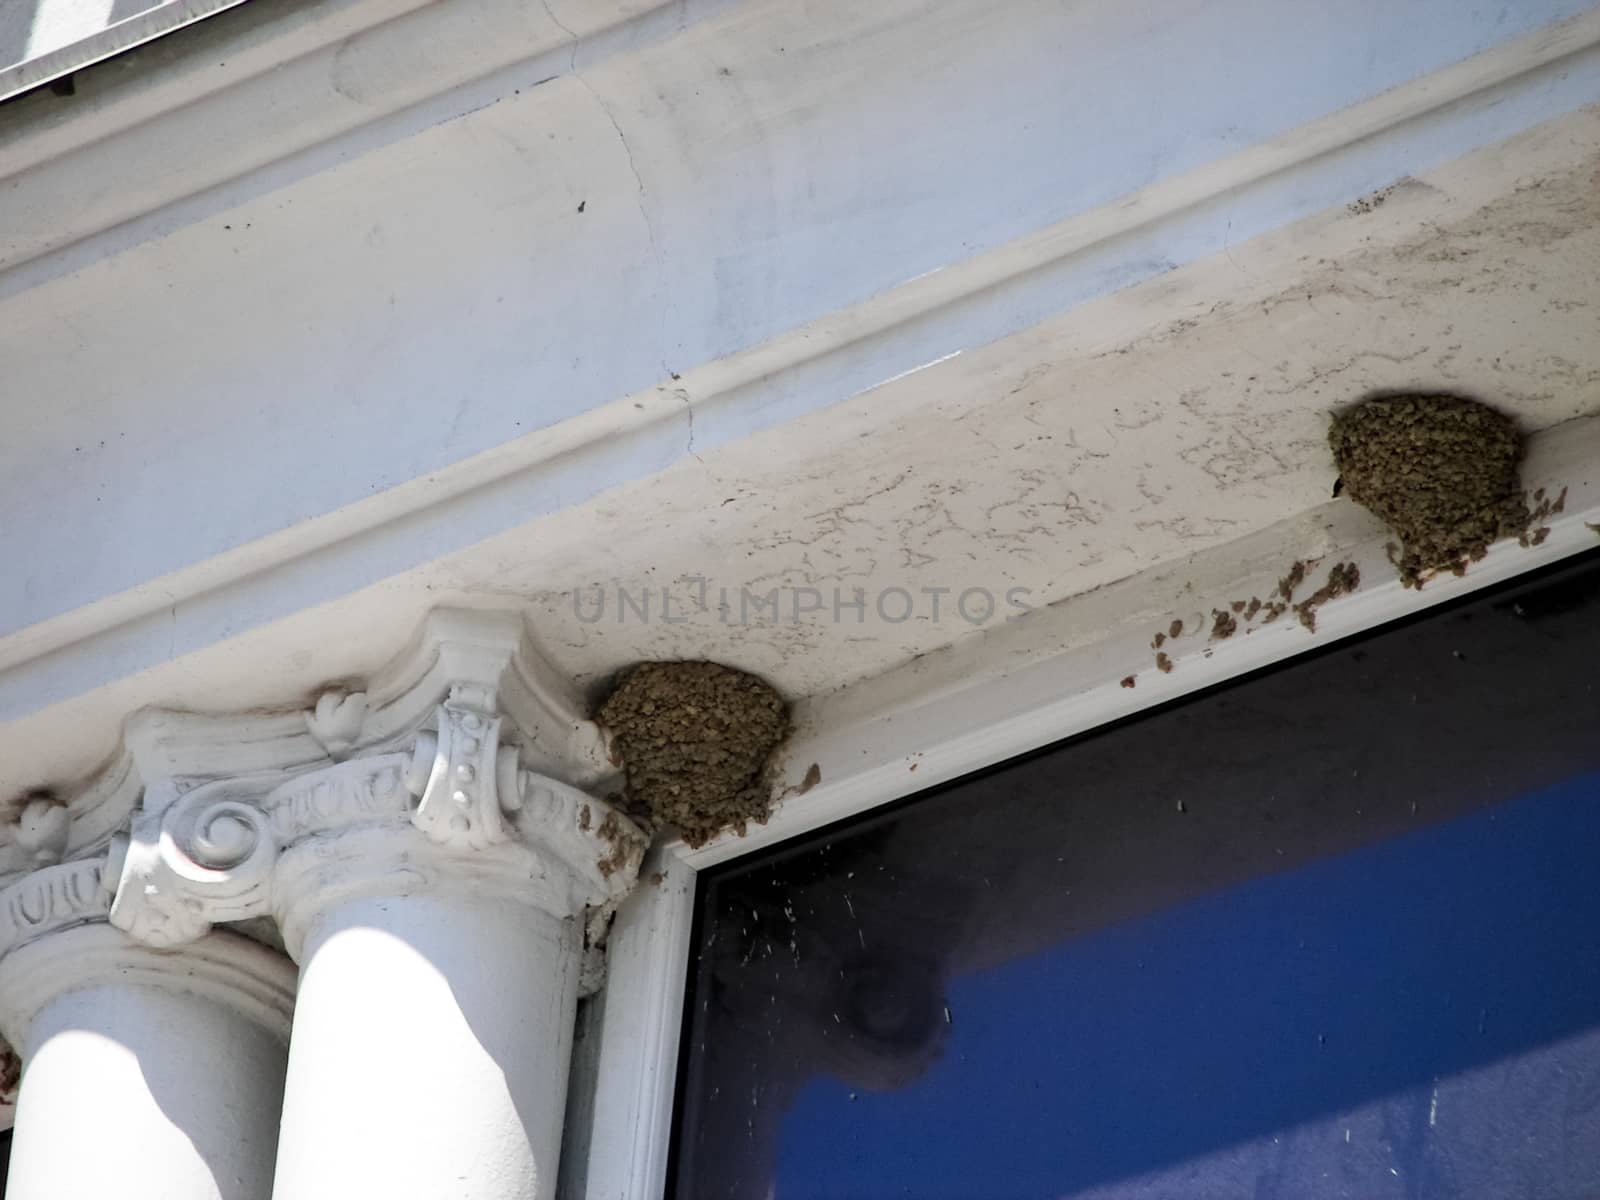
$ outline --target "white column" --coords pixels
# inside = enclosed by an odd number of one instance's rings
[[[100,890],[100,862],[71,862],[33,872],[0,893],[0,1026],[23,1060],[7,1192],[8,1200],[113,1196],[120,1200],[266,1200],[270,1192],[295,977],[293,965],[281,954],[235,934],[214,933],[179,951],[160,952],[138,944],[104,922],[109,898]]]
[[[528,747],[502,747],[493,696],[487,688],[455,684],[426,729],[384,741],[384,750],[282,779],[247,776],[205,784],[137,815],[125,851],[113,856],[118,884],[110,920],[153,946],[196,945],[214,923],[271,913],[300,975],[272,1200],[381,1196],[386,1200],[547,1200],[554,1196],[585,912],[623,895],[635,878],[647,839],[604,801],[520,766]]]
[[[553,1196],[577,989],[579,940],[576,922],[491,896],[475,897],[437,888],[423,895],[376,895],[340,903],[314,923],[304,949],[299,1012],[293,1033],[275,1200],[377,1195],[389,1200],[519,1200]]]

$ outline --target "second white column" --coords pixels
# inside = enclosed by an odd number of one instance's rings
[[[606,803],[554,780],[519,769],[516,751],[498,747],[500,722],[486,702],[468,703],[457,692],[439,709],[435,726],[418,734],[403,775],[408,804],[397,820],[383,798],[396,795],[394,759],[358,761],[300,780],[266,800],[268,812],[293,814],[303,834],[288,841],[272,872],[273,908],[289,952],[302,966],[274,1185],[275,1200],[372,1195],[391,1200],[549,1200],[555,1190],[586,908],[623,894],[635,876],[646,839]]]
[[[280,1136],[274,1200],[371,1195],[391,1200],[529,1200],[553,1196],[577,988],[577,922],[490,896],[475,897],[442,888],[431,894],[373,895],[341,903],[313,922],[306,941]]]

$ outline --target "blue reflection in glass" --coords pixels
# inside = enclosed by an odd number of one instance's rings
[[[963,1200],[1052,1197],[1304,1200],[1309,1197],[1556,1199],[1600,1194],[1600,1032],[1600,885],[1600,774],[1589,774],[1467,817],[1188,902],[948,983],[949,1024],[941,1057],[919,1080],[896,1092],[856,1092],[824,1076],[807,1082],[781,1123],[774,1191],[777,1199],[911,1197]]]

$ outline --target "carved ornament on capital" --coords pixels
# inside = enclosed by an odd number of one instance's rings
[[[375,692],[331,690],[304,713],[294,750],[309,742],[320,748],[319,761],[198,782],[191,777],[149,783],[127,833],[113,839],[105,876],[111,923],[147,946],[166,948],[195,941],[216,925],[271,916],[292,956],[298,954],[311,913],[345,893],[464,885],[567,916],[612,903],[632,887],[648,838],[602,798],[547,773],[551,764],[571,760],[570,779],[593,786],[605,778],[604,739],[543,673],[530,667],[522,640],[505,638],[503,615],[454,614],[430,619],[444,641],[413,650],[414,664],[379,677]],[[431,710],[417,704],[418,687],[434,697]]]
[[[439,707],[436,732],[423,732],[417,736],[410,777],[412,789],[419,799],[412,821],[430,840],[448,847],[482,849],[506,840],[513,834],[509,819],[522,807],[517,750],[499,745],[501,722],[486,697],[474,694],[472,689],[454,688],[449,701]]]
[[[80,860],[43,867],[20,877],[0,891],[0,958],[49,934],[89,922],[106,920],[110,901],[103,888],[103,862],[96,860]]]
[[[114,894],[109,911],[110,922],[147,945],[163,949],[198,939],[216,924],[265,914],[270,904],[269,882],[277,848],[267,813],[256,802],[258,789],[243,781],[219,781],[185,793],[155,812],[139,812],[129,832],[112,840],[105,877]]]

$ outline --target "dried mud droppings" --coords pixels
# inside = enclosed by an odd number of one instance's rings
[[[1505,537],[1520,537],[1529,526],[1529,516],[1518,477],[1524,439],[1510,418],[1479,402],[1452,396],[1419,394],[1376,397],[1336,415],[1328,437],[1346,495],[1382,519],[1402,542],[1393,559],[1404,585],[1418,587],[1429,573],[1446,570],[1463,573],[1467,562],[1483,558],[1490,544]]]
[[[641,663],[626,674],[595,715],[612,733],[625,768],[628,803],[658,826],[674,826],[689,845],[698,847],[729,828],[742,833],[750,821],[765,821],[770,809],[771,786],[766,769],[771,756],[789,731],[788,706],[766,682],[738,670],[708,662]]]
[[[22,1065],[19,1056],[8,1043],[0,1039],[0,1103],[15,1104],[22,1071]]]
[[[1552,498],[1546,495],[1545,489],[1541,488],[1534,493],[1533,506],[1529,509],[1525,527],[1518,543],[1524,548],[1541,545],[1552,531],[1548,525],[1542,524],[1549,518],[1564,512],[1568,490],[1564,487],[1559,496]]]
[[[1355,591],[1360,585],[1360,571],[1354,562],[1338,563],[1331,569],[1326,583],[1309,597],[1293,606],[1301,624],[1310,632],[1316,632],[1316,612],[1322,605],[1335,598]]]
[[[1291,566],[1287,574],[1279,580],[1275,594],[1281,598],[1282,605],[1286,605],[1292,601],[1295,591],[1305,579],[1308,568],[1312,565],[1309,561],[1297,560]]]

